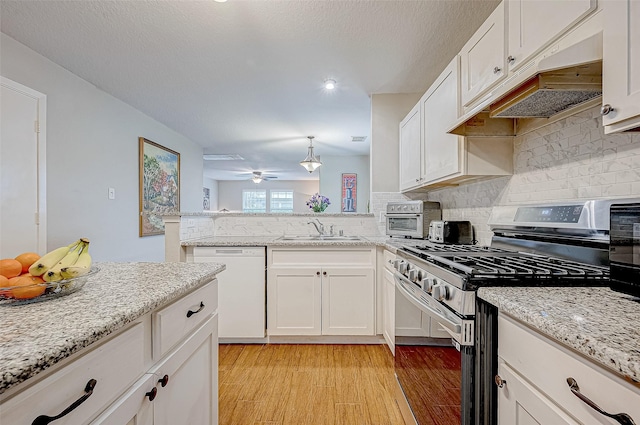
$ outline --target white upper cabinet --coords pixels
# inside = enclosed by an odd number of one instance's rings
[[[461,59],[461,97],[463,106],[467,106],[479,98],[507,75],[506,68],[506,45],[505,0],[493,12],[465,45],[460,53]]]
[[[399,149],[400,165],[399,169],[400,177],[400,190],[406,190],[420,185],[422,176],[421,175],[422,142],[421,129],[421,117],[420,110],[421,102],[419,102],[400,123],[399,130]]]
[[[640,127],[640,2],[636,0],[617,0],[604,2],[603,57],[603,122],[606,134]]]
[[[459,117],[459,56],[456,56],[421,99],[422,126],[422,132],[424,140],[424,153],[422,157],[422,177],[425,182],[437,180],[460,172],[462,168],[461,157],[462,147],[459,136],[447,133],[447,128]]]
[[[562,34],[587,15],[596,9],[596,0],[507,0],[508,29],[507,62],[510,71],[516,70],[555,39]]]

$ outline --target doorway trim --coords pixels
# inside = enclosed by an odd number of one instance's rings
[[[38,192],[37,203],[37,208],[35,220],[38,227],[38,251],[44,253],[48,251],[47,246],[47,229],[46,164],[46,95],[0,75],[0,85],[37,100],[37,121],[34,123],[37,141],[37,188]]]

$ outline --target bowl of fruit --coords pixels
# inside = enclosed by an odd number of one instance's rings
[[[92,260],[89,254],[89,240],[84,237],[69,245],[61,247],[50,252],[41,257],[37,253],[29,252],[23,253],[12,259],[0,259],[0,305],[18,305],[38,302],[70,294],[82,288],[90,276],[98,272],[100,268],[91,265]]]

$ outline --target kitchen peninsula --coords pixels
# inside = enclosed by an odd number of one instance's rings
[[[217,274],[226,268],[220,264],[150,263],[96,263],[100,270],[77,292],[59,298],[26,305],[0,305],[0,321],[4,325],[0,342],[0,423],[31,424],[37,415],[57,415],[86,392],[86,400],[67,415],[73,423],[87,423],[101,413],[95,423],[106,423],[114,418],[122,418],[126,424],[131,418],[152,417],[154,408],[166,410],[167,417],[200,415],[193,423],[217,423]],[[194,395],[193,403],[209,407],[190,414],[191,402],[176,407],[172,396],[181,391]]]

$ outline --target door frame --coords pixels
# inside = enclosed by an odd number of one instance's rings
[[[36,222],[38,234],[38,252],[43,254],[48,251],[47,246],[47,236],[46,169],[46,95],[0,75],[0,85],[36,100],[38,107],[35,128],[37,143],[37,188],[38,192],[37,203]]]

